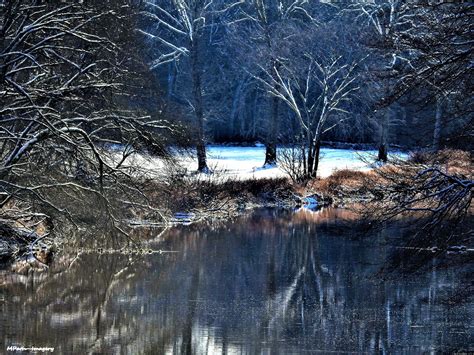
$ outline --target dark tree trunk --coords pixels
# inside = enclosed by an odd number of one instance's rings
[[[277,143],[278,121],[278,113],[279,99],[276,97],[272,97],[270,102],[271,106],[270,113],[269,125],[267,133],[266,142],[266,146],[265,161],[264,165],[276,165],[277,161]]]
[[[199,69],[198,54],[199,50],[197,40],[191,42],[191,55],[192,77],[193,93],[196,119],[197,133],[197,142],[196,146],[197,150],[198,166],[198,172],[204,172],[208,171],[206,156],[206,150],[204,138],[204,119],[203,106],[201,82],[201,74]]]
[[[312,147],[310,146],[308,149],[307,169],[306,178],[308,180],[310,180],[313,174],[314,158],[314,152]]]
[[[316,178],[319,164],[320,150],[320,148],[321,144],[319,139],[315,143],[311,143],[311,144],[308,149],[307,166],[306,175],[305,179],[309,181],[310,180]]]
[[[378,160],[385,163],[388,159],[388,135],[390,120],[390,109],[388,105],[386,105],[384,114],[382,118],[380,136],[378,154]],[[385,97],[381,99],[384,103],[391,93],[390,86],[390,70],[384,72],[383,76],[385,77],[384,80],[385,84],[384,85]],[[382,36],[382,40],[385,53],[390,53],[391,44],[389,38],[389,28],[387,26]]]
[[[231,135],[239,134],[242,139],[243,136],[241,127],[243,119],[239,113],[240,112],[239,108],[241,101],[242,95],[244,88],[245,79],[241,79],[234,93],[233,97],[231,113],[230,115],[231,119]],[[238,122],[239,120],[240,118],[240,122]],[[240,123],[240,128],[239,126]]]
[[[378,160],[382,162],[387,162],[388,158],[388,148],[386,144],[382,143],[379,145],[378,152]]]
[[[320,151],[321,143],[319,139],[316,143],[314,155],[313,175],[312,178],[316,178],[317,173],[319,165],[320,153]]]
[[[387,162],[388,158],[388,140],[389,120],[390,111],[387,107],[382,120],[380,138],[378,153],[378,160],[383,162]]]
[[[254,100],[253,99],[252,109],[250,110],[250,114],[251,136],[254,140],[257,136],[258,126],[257,117],[259,117],[259,104],[258,106],[259,98],[259,93],[256,89],[255,91]]]

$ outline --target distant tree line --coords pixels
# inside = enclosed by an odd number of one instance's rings
[[[206,170],[205,144],[209,142],[263,142],[266,146],[265,164],[276,163],[276,144],[299,144],[305,139],[304,149],[310,153],[306,158],[314,161],[314,151],[321,140],[371,143],[379,147],[379,160],[386,161],[390,144],[438,149],[443,146],[472,148],[472,4],[461,2],[402,1],[340,2],[309,0],[159,0],[142,1],[141,19],[138,30],[148,47],[149,65],[164,91],[167,105],[177,106],[195,125],[199,170]],[[335,102],[334,92],[344,79],[349,86],[338,88],[349,92]]]

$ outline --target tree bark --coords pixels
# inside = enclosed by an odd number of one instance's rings
[[[314,157],[313,170],[313,174],[312,178],[316,178],[318,169],[319,168],[320,152],[321,143],[319,139],[318,139],[316,143]]]
[[[259,110],[259,104],[258,106],[259,100],[259,94],[258,90],[255,90],[255,92],[252,109],[251,108],[251,113],[250,117],[251,121],[251,136],[254,140],[257,137],[258,133],[258,125],[257,116],[258,118],[260,113]]]
[[[204,136],[204,123],[203,102],[202,98],[201,75],[199,68],[198,55],[199,50],[197,40],[193,40],[191,43],[191,55],[192,79],[193,91],[197,130],[197,142],[196,146],[197,150],[198,166],[198,172],[207,172],[208,168],[206,158],[206,150]]]
[[[276,97],[272,97],[270,102],[271,106],[270,113],[269,125],[269,129],[267,132],[266,143],[265,141],[266,149],[264,166],[271,165],[276,165],[277,161],[277,143],[278,121],[278,113],[279,99]]]
[[[306,176],[306,180],[310,180],[313,174],[314,159],[314,155],[313,150],[311,146],[309,146],[308,149],[307,169]]]
[[[316,140],[316,141],[312,143],[308,150],[308,161],[307,180],[313,179],[316,178],[319,164],[320,148],[321,144],[319,139]]]
[[[385,163],[388,159],[388,134],[390,118],[390,107],[386,105],[384,114],[382,118],[382,122],[381,126],[379,146],[378,153],[378,160]],[[382,35],[382,39],[384,51],[390,53],[389,27],[385,27],[385,29]],[[385,70],[384,77],[385,75],[385,97],[381,100],[385,101],[390,95],[390,72]]]
[[[241,79],[238,84],[233,96],[233,100],[232,104],[231,115],[230,113],[232,128],[231,126],[232,132],[234,135],[237,130],[239,117],[241,118],[241,121],[243,121],[242,117],[240,117],[239,112],[239,108],[241,100],[241,98],[244,86],[245,79]],[[242,134],[243,129],[239,129],[241,136],[242,136],[241,132]]]
[[[378,154],[378,160],[383,162],[387,162],[388,158],[388,137],[389,123],[389,119],[390,111],[387,107],[382,120],[379,145]]]
[[[433,140],[432,149],[437,152],[440,148],[441,135],[442,127],[442,121],[443,111],[442,98],[438,96],[437,95],[436,104],[436,109],[435,124],[433,136]]]
[[[320,148],[321,144],[320,139],[318,139],[315,141],[310,143],[310,144],[307,151],[307,164],[305,168],[306,173],[305,174],[305,179],[309,181],[310,180],[316,178],[319,165],[320,152]]]

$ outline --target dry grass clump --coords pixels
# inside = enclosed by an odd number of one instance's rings
[[[379,221],[386,221],[407,216],[416,217],[420,230],[426,235],[442,239],[447,243],[452,235],[461,240],[465,232],[462,227],[468,216],[472,215],[472,189],[474,185],[472,178],[472,157],[471,153],[458,150],[444,150],[439,152],[422,152],[414,153],[408,161],[396,161],[374,170],[371,178],[366,182],[368,194],[372,196],[370,205],[366,206],[366,216]]]
[[[419,179],[418,174],[428,168],[438,168],[445,173],[457,178],[466,179],[472,179],[473,170],[473,158],[472,153],[460,150],[447,149],[437,152],[420,151],[412,153],[408,161],[395,161],[373,170],[365,172],[345,169],[338,170],[328,177],[323,179],[315,179],[309,183],[303,194],[308,194],[308,189],[324,197],[332,198],[337,206],[347,202],[356,202],[359,200],[378,200],[385,194],[384,191],[396,185],[396,190],[402,190],[402,187],[411,185],[415,179]]]
[[[374,178],[374,174],[371,172],[364,172],[346,169],[342,169],[336,171],[327,178],[314,180],[309,185],[310,189],[322,195],[334,198],[337,197],[356,197],[364,193],[367,182],[372,178]]]
[[[366,172],[344,169],[336,171],[327,178],[312,181],[310,186],[313,190],[330,196],[357,195],[366,194],[370,192],[372,187],[376,185],[383,185],[393,183],[388,177],[399,176],[405,176],[409,184],[409,178],[414,176],[426,166],[439,166],[445,173],[457,176],[472,176],[473,170],[473,158],[472,153],[466,151],[450,149],[447,149],[437,152],[420,151],[412,153],[407,163],[399,162],[395,162],[392,164],[387,164],[375,170]]]
[[[423,151],[415,152],[411,154],[409,161],[416,164],[429,165],[436,165],[442,167],[447,173],[452,174],[472,175],[474,163],[472,153],[467,151],[451,149],[445,149],[437,152]]]

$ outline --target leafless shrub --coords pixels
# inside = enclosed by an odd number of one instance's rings
[[[306,152],[304,147],[294,146],[289,147],[284,147],[279,149],[278,162],[279,167],[288,175],[293,182],[299,184],[303,184],[307,183],[305,164],[306,156]]]

